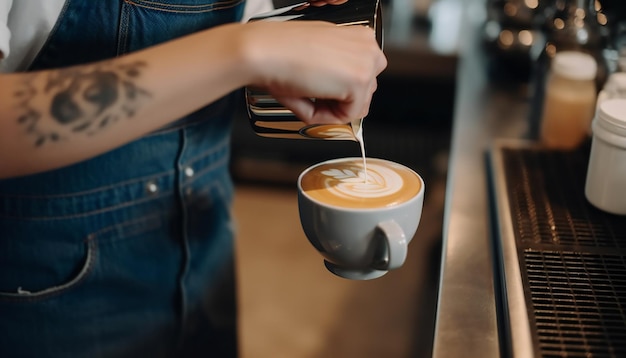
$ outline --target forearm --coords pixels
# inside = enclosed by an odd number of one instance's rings
[[[361,26],[337,26],[327,22],[309,21],[261,22],[222,26],[115,59],[71,68],[0,76],[0,178],[23,175],[61,167],[92,157],[124,144],[210,103],[239,87],[251,85],[266,89],[306,123],[346,123],[366,115],[372,95],[376,88],[376,77],[387,65],[372,30]]]
[[[0,178],[16,176],[43,171],[64,166],[98,155],[135,139],[199,108],[246,84],[249,79],[236,42],[238,36],[232,36],[240,25],[234,24],[172,41],[149,49],[106,61],[69,68],[0,76]]]

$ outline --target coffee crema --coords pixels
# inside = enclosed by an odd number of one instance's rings
[[[415,172],[399,164],[380,159],[367,158],[367,181],[365,181],[365,175],[362,158],[345,158],[325,162],[310,168],[300,176],[300,185],[305,195],[319,202],[334,206],[349,208],[359,208],[363,209],[372,208],[391,207],[405,202],[416,196],[421,189],[421,181]]]

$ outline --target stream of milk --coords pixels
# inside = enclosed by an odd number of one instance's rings
[[[364,182],[367,182],[368,177],[367,174],[367,167],[365,149],[363,135],[363,118],[352,120],[351,124],[353,132],[355,137],[359,143],[361,151],[363,161],[364,175]]]

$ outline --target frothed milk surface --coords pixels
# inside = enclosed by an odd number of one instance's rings
[[[418,176],[411,170],[399,164],[375,158],[367,158],[367,182],[365,176],[362,158],[349,158],[329,161],[311,168],[301,175],[300,185],[304,193],[314,200],[331,205],[349,208],[377,208],[394,206],[407,201],[416,196],[421,188],[421,182]]]
[[[349,139],[354,139],[354,136],[350,127],[346,125],[337,125],[329,124],[327,125],[313,125],[308,127],[304,129],[302,133],[306,136],[313,138],[334,139],[342,140]]]

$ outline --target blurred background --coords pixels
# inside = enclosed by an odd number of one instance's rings
[[[407,262],[402,268],[373,281],[356,282],[338,278],[326,271],[321,257],[307,241],[300,226],[297,208],[296,180],[299,173],[309,165],[328,159],[361,155],[358,144],[353,142],[271,139],[257,136],[250,126],[244,103],[234,129],[232,172],[236,182],[235,215],[237,222],[238,277],[241,357],[426,357],[431,355],[440,260],[444,194],[455,92],[455,78],[460,43],[459,36],[463,0],[388,0],[382,3],[384,44],[389,66],[381,75],[369,115],[364,122],[364,136],[367,156],[393,160],[413,168],[424,178],[426,185],[425,205],[419,229],[409,246]],[[282,7],[296,2],[277,0],[274,6]]]
[[[495,96],[514,97],[529,107],[526,138],[536,139],[551,60],[558,51],[580,51],[591,55],[597,62],[596,88],[600,92],[610,75],[626,69],[626,0],[384,0],[383,5],[384,50],[388,59],[388,68],[381,74],[369,116],[363,121],[366,155],[393,160],[413,168],[425,178],[426,190],[424,210],[418,230],[410,245],[406,265],[374,281],[357,282],[338,278],[325,271],[321,257],[304,237],[298,220],[296,185],[297,176],[307,166],[327,159],[361,155],[355,142],[316,141],[271,139],[256,136],[250,127],[242,97],[241,112],[234,129],[232,172],[236,182],[235,212],[237,224],[241,356],[249,357],[431,357],[441,258],[443,212],[455,102],[457,66],[463,59],[464,49],[475,44],[464,43],[462,18],[480,24],[479,58]],[[504,114],[494,126],[506,126],[508,108],[495,108]],[[613,96],[626,96],[626,83],[614,91]],[[284,0],[276,0],[275,6],[280,7],[294,3]]]

